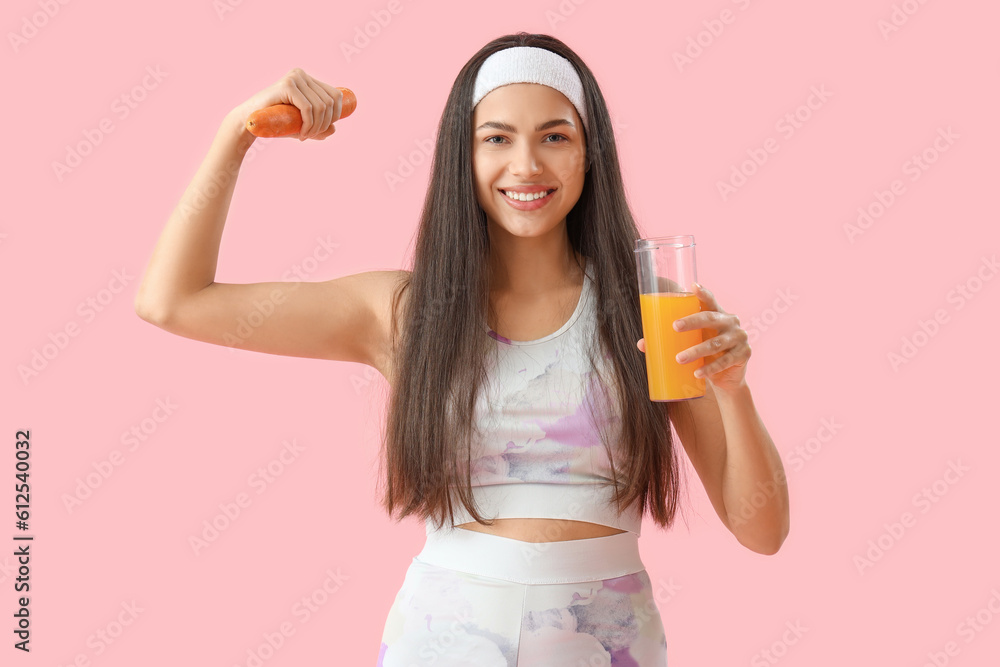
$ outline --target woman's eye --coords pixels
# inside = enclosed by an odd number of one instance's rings
[[[483,140],[487,143],[491,143],[495,145],[500,143],[492,141],[494,139],[505,140],[505,138],[500,136],[492,136]],[[546,140],[554,137],[562,140],[563,141],[569,141],[565,136],[557,134],[547,135]],[[548,142],[551,143],[559,143],[557,142]]]

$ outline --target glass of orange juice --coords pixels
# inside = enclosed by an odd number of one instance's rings
[[[684,364],[678,363],[675,357],[679,352],[703,342],[703,333],[701,328],[687,329],[678,333],[673,327],[674,321],[700,311],[700,303],[692,284],[696,281],[695,246],[693,234],[637,239],[634,253],[636,258],[649,393],[650,401],[677,401],[705,396],[705,379],[694,377],[694,371],[704,365],[704,357]]]

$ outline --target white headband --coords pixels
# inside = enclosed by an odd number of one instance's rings
[[[588,134],[589,129],[582,83],[578,74],[572,64],[565,58],[549,50],[538,47],[517,46],[504,49],[494,53],[485,60],[480,68],[475,82],[472,106],[473,108],[490,92],[496,88],[515,83],[536,83],[546,85],[564,94],[574,105]]]

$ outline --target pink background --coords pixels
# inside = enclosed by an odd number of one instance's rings
[[[4,665],[243,665],[283,623],[295,630],[264,665],[374,665],[386,613],[425,534],[418,520],[394,524],[379,509],[375,483],[384,380],[367,366],[236,351],[171,335],[137,318],[132,301],[155,242],[228,111],[295,67],[358,93],[359,109],[328,141],[260,140],[241,171],[222,246],[216,280],[233,283],[280,280],[299,264],[313,281],[406,265],[427,183],[429,159],[418,147],[432,139],[451,85],[465,61],[488,40],[517,30],[554,34],[575,49],[595,72],[612,113],[630,200],[645,234],[695,234],[701,280],[752,336],[747,382],[790,476],[791,532],[780,553],[767,558],[741,547],[719,521],[689,464],[690,520],[665,533],[646,520],[640,550],[661,595],[671,665],[988,665],[1000,655],[1000,542],[997,538],[996,363],[998,211],[998,4],[905,1],[652,3],[622,2],[392,3],[202,2],[71,2],[48,18],[37,0],[5,3],[5,214],[0,225],[0,261],[4,285],[2,455],[4,529],[0,573]],[[14,650],[14,441],[16,429],[31,429],[31,656]],[[197,554],[188,542],[242,493],[251,500],[225,530]],[[70,510],[65,500],[117,450],[120,466]],[[725,199],[717,186],[767,144],[774,151]],[[286,440],[303,449],[266,487],[250,478],[280,455]],[[852,240],[845,231],[863,207],[876,211],[898,179],[894,201]],[[53,165],[78,145],[87,153],[70,173],[57,177]],[[340,50],[367,27],[374,36],[349,60]],[[25,380],[19,371],[47,348],[46,367]],[[683,68],[674,61],[700,35],[703,47]],[[405,163],[414,170],[392,189],[385,178]],[[169,416],[156,422],[158,400],[175,404]],[[308,616],[297,611],[309,596],[318,601]],[[781,119],[800,114],[793,134]],[[119,114],[123,94],[136,108]],[[337,246],[324,255],[318,237]]]

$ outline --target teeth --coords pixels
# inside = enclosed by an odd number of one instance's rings
[[[502,191],[509,198],[520,201],[530,201],[541,198],[547,195],[549,191],[528,194]]]

